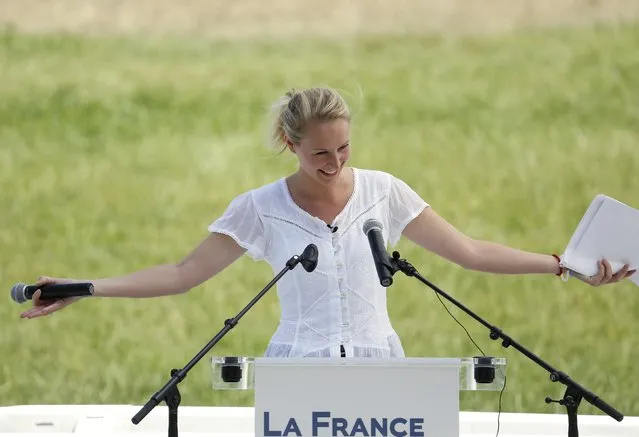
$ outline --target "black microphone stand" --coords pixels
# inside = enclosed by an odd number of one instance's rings
[[[317,265],[318,253],[317,247],[313,244],[309,244],[304,250],[302,254],[291,257],[286,263],[285,267],[233,318],[226,319],[223,328],[181,369],[172,369],[170,373],[171,379],[157,392],[147,402],[132,419],[133,424],[137,424],[149,414],[156,405],[163,401],[168,405],[168,437],[178,437],[178,408],[181,401],[181,395],[177,385],[186,377],[191,368],[205,356],[230,330],[236,326],[241,317],[245,315],[255,303],[257,303],[284,274],[296,267],[299,262],[307,272],[312,272]]]
[[[568,437],[579,437],[578,427],[577,412],[580,403],[584,399],[620,423],[623,419],[623,415],[596,395],[573,380],[565,373],[555,369],[507,335],[499,328],[490,324],[467,308],[455,299],[420,275],[416,268],[407,261],[401,258],[398,252],[394,250],[392,258],[388,257],[385,265],[393,274],[400,270],[405,274],[416,278],[455,305],[490,330],[490,338],[494,340],[501,339],[503,348],[511,346],[549,372],[551,381],[564,384],[566,389],[562,399],[554,400],[549,397],[544,398],[546,403],[556,402],[566,407],[568,418]]]

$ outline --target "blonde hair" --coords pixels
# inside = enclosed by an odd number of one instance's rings
[[[285,150],[287,137],[293,143],[298,145],[302,139],[307,125],[311,122],[316,121],[323,122],[344,119],[350,122],[351,118],[350,110],[346,101],[337,91],[328,87],[312,87],[299,90],[291,89],[271,106],[271,126],[268,140],[270,148]]]

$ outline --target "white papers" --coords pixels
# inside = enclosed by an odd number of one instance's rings
[[[639,210],[600,193],[592,202],[579,223],[564,253],[563,259],[565,267],[578,273],[588,276],[596,275],[598,269],[597,262],[602,259],[608,259],[615,273],[625,264],[629,264],[631,270],[639,267]],[[628,279],[639,285],[639,272],[637,272]]]

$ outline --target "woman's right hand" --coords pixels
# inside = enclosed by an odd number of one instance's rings
[[[29,319],[47,315],[59,310],[82,298],[80,297],[71,297],[53,300],[45,300],[40,298],[41,294],[41,290],[37,290],[32,297],[33,307],[21,313],[20,317]],[[67,284],[75,282],[71,279],[46,277],[40,277],[35,285],[40,286],[56,284]]]

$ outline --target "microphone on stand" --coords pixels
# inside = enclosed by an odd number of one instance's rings
[[[394,272],[390,261],[390,257],[387,252],[382,233],[383,226],[378,220],[370,218],[363,224],[363,232],[367,235],[380,283],[383,287],[389,287],[393,282],[393,276]]]
[[[304,269],[308,272],[312,272],[316,268],[318,260],[318,251],[317,247],[313,244],[309,244],[302,253],[300,257],[300,263]]]

